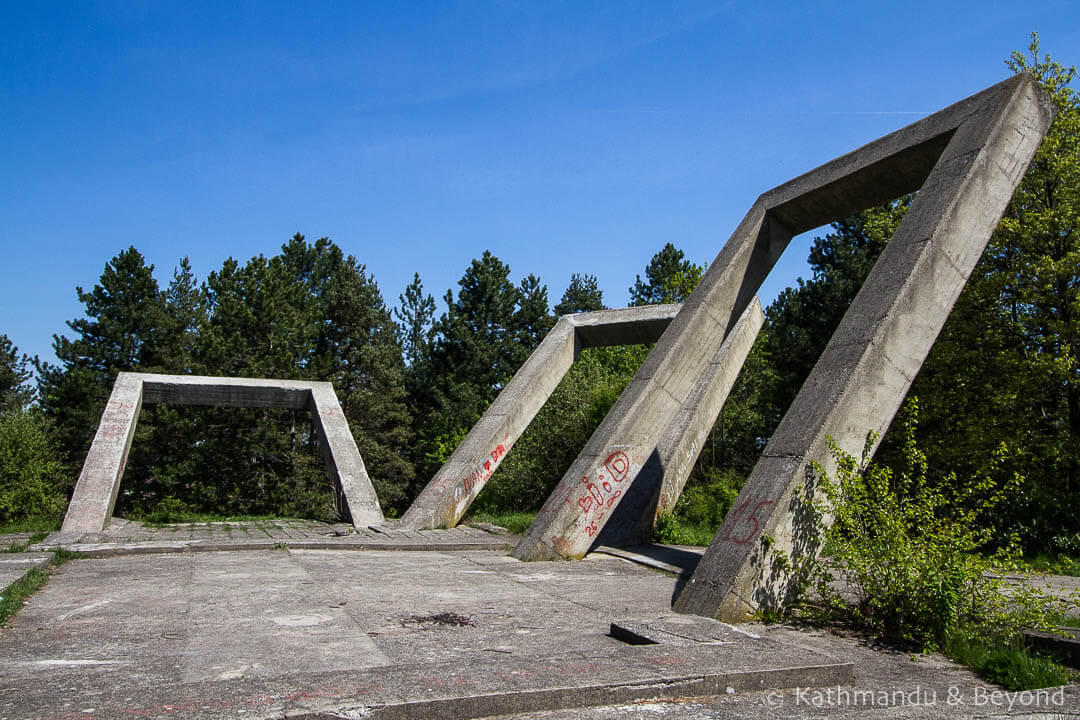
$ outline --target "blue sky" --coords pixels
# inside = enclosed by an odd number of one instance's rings
[[[51,334],[70,333],[64,322],[82,314],[74,287],[92,288],[110,257],[132,244],[146,256],[164,286],[181,256],[189,256],[200,280],[229,257],[272,255],[294,233],[331,238],[373,272],[389,305],[417,272],[437,299],[454,287],[471,259],[489,249],[511,267],[513,281],[535,272],[557,303],[573,271],[597,274],[608,306],[625,305],[629,287],[656,251],[669,240],[696,262],[710,263],[758,193],[1008,76],[1004,60],[1038,30],[1044,49],[1066,65],[1080,63],[1080,2],[862,2],[533,2],[478,0],[471,2],[242,2],[220,3],[110,2],[3,2],[0,13],[0,214],[5,238],[0,273],[0,327],[23,351],[52,359]],[[794,242],[761,294],[766,300],[806,271],[809,235]]]

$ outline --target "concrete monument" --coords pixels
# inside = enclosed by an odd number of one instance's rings
[[[355,525],[383,524],[384,520],[378,501],[346,420],[330,383],[257,379],[167,375],[121,372],[118,376],[77,483],[62,526],[63,533],[101,532],[112,515],[142,403],[152,403],[244,407],[274,407],[311,410],[327,470],[333,480],[339,483]]]

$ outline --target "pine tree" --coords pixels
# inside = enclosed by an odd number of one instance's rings
[[[547,289],[534,274],[530,274],[522,280],[519,286],[519,305],[513,321],[514,337],[520,351],[519,366],[544,338],[554,325],[555,319],[549,311]]]
[[[567,314],[582,312],[595,311],[606,309],[598,283],[597,276],[590,274],[572,273],[569,284],[560,301],[554,308],[554,312],[557,317]]]
[[[35,361],[38,374],[38,389],[42,407],[55,424],[60,443],[74,471],[81,466],[117,374],[121,371],[142,369],[159,370],[162,364],[161,343],[166,313],[164,296],[152,274],[153,266],[147,266],[143,257],[133,246],[113,258],[105,267],[98,284],[88,293],[76,287],[77,298],[85,305],[85,317],[69,321],[68,326],[75,334],[74,339],[54,335],[54,349],[59,365]]]
[[[645,271],[647,277],[644,281],[639,274],[630,290],[631,298],[630,306],[636,306],[680,302],[687,298],[700,281],[705,268],[686,259],[683,252],[670,243],[666,243],[662,249],[653,256]]]
[[[22,411],[32,403],[35,394],[34,389],[30,382],[32,375],[29,365],[31,361],[28,356],[19,354],[18,350],[7,335],[0,333],[0,412],[15,411]]]

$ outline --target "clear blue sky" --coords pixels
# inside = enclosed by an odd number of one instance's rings
[[[228,256],[273,255],[293,233],[329,237],[368,266],[391,305],[416,271],[436,298],[453,288],[471,259],[489,249],[511,266],[513,280],[537,273],[557,303],[572,271],[597,274],[608,306],[624,305],[635,276],[665,242],[671,241],[696,262],[710,263],[758,193],[1008,76],[1004,60],[1038,30],[1045,50],[1065,64],[1080,64],[1080,2],[1007,2],[659,2],[310,2],[8,2],[0,7],[0,216],[5,240],[0,268],[0,328],[24,351],[52,359],[51,338],[82,312],[74,286],[93,287],[110,257],[133,244],[153,263],[162,285],[185,254],[201,280]],[[807,237],[791,247],[762,295],[766,300],[806,270]]]

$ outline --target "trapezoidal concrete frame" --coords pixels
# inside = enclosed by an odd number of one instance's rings
[[[273,407],[311,411],[328,473],[341,486],[355,526],[384,523],[384,516],[360,455],[331,383],[258,379],[168,375],[122,372],[118,376],[77,483],[61,529],[63,533],[101,532],[111,518],[142,403],[244,407]]]
[[[455,526],[532,420],[548,399],[584,348],[656,342],[682,305],[672,304],[578,313],[562,316],[504,388],[401,518],[400,526],[409,529],[430,529]]]
[[[598,526],[602,530],[621,500],[597,509],[586,507],[581,479],[605,472],[605,459],[618,450],[628,459],[628,476],[634,479],[656,454],[659,443],[716,344],[744,309],[793,236],[913,191],[920,192],[770,442],[700,564],[675,603],[675,609],[735,621],[783,601],[790,578],[771,562],[782,551],[790,562],[818,552],[792,498],[814,460],[831,469],[825,438],[831,435],[845,451],[859,452],[869,431],[880,433],[888,426],[1052,121],[1053,107],[1031,76],[1023,73],[841,157],[760,196],[579,457],[552,494],[513,554],[520,559],[577,558],[590,548]]]

